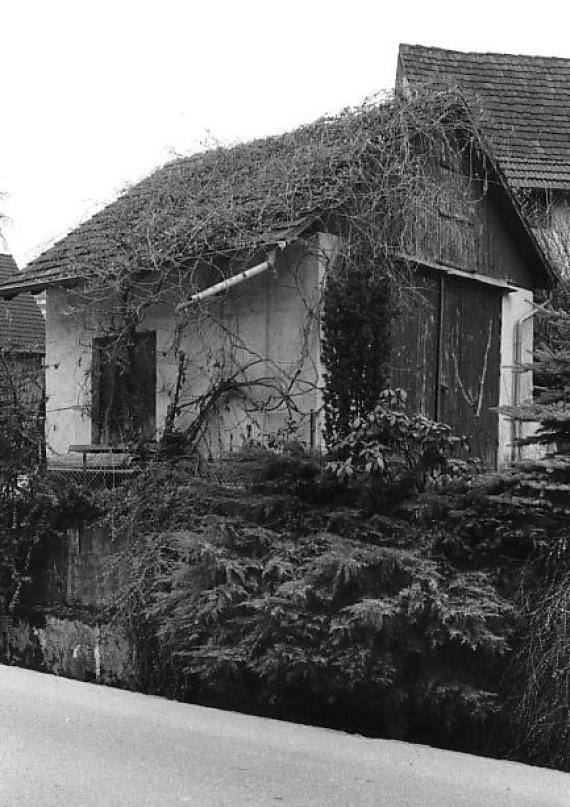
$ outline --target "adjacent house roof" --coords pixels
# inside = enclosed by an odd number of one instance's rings
[[[511,186],[515,188],[535,188],[570,189],[570,59],[490,53],[470,53],[402,43],[399,52],[397,84],[447,86],[460,89],[472,107],[480,112],[477,118]]]
[[[9,302],[0,299],[0,349],[12,352],[45,353],[45,321],[37,304],[31,294],[24,294]],[[0,282],[4,282],[18,273],[18,268],[12,256],[7,254],[0,254]]]

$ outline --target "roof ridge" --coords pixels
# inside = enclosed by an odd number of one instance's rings
[[[407,43],[400,43],[399,47],[400,53],[405,49],[410,49],[441,53],[460,56],[466,56],[478,58],[487,57],[524,58],[524,59],[535,60],[539,59],[547,61],[565,63],[570,67],[570,57],[550,56],[535,54],[514,53],[494,51],[464,51],[427,45]]]

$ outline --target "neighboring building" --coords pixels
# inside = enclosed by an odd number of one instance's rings
[[[32,441],[37,443],[37,453],[31,441],[26,443],[32,453],[30,461],[39,460],[42,451],[44,382],[45,322],[39,308],[31,294],[25,293],[9,301],[0,300],[0,466],[13,461],[14,442],[11,435],[5,433],[5,427],[10,431],[14,422],[12,418],[14,407],[18,408],[22,423]],[[0,283],[14,277],[18,269],[13,257],[7,254],[0,254]]]
[[[570,273],[570,59],[491,53],[469,53],[419,45],[401,44],[399,51],[396,87],[410,90],[422,86],[453,88],[461,90],[509,185],[518,195],[530,222],[559,270],[564,273]]]
[[[43,356],[45,352],[45,323],[39,307],[30,293],[20,295],[9,301],[0,300],[0,349],[8,353],[12,353]],[[0,284],[17,276],[18,270],[16,263],[10,254],[0,254]]]
[[[340,222],[339,178],[346,170],[347,150],[340,136],[343,118],[337,128],[323,121],[284,136],[183,158],[158,170],[31,263],[23,274],[0,285],[2,297],[45,290],[47,298],[47,460],[54,466],[77,460],[73,447],[87,458],[113,444],[161,436],[174,399],[180,403],[180,425],[202,424],[212,455],[239,447],[245,440],[276,441],[291,428],[309,445],[320,446],[323,379],[321,360],[320,306],[324,283],[342,248],[344,232]],[[438,204],[425,211],[402,258],[415,268],[416,300],[394,325],[390,358],[392,386],[407,388],[412,408],[449,423],[456,433],[470,435],[473,453],[491,465],[511,459],[513,430],[491,407],[520,402],[531,394],[530,380],[514,370],[515,362],[531,358],[533,290],[550,284],[553,271],[490,154],[473,152],[469,161],[443,154],[435,166]],[[243,276],[235,266],[228,271],[234,285],[223,296],[180,308],[181,288],[215,289],[223,275],[224,255],[239,255],[248,244]],[[109,338],[127,299],[140,300],[144,316],[117,353],[110,356]],[[85,281],[97,277],[100,296],[85,306]],[[188,254],[184,245],[200,230],[200,251]],[[144,286],[157,290],[156,303],[142,302]],[[294,194],[287,173],[292,164],[296,168]],[[137,267],[136,275],[121,273],[125,265]],[[185,329],[177,327],[186,311]],[[358,193],[359,179],[350,193]]]

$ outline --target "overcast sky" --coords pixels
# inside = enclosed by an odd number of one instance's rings
[[[0,206],[9,219],[2,228],[7,245],[20,267],[121,191],[173,156],[197,151],[205,142],[225,144],[283,131],[362,101],[366,96],[393,86],[400,41],[467,50],[538,54],[570,57],[569,17],[565,2],[482,0],[470,4],[443,0],[344,0],[281,0],[199,0],[113,0],[4,0],[2,4],[0,62],[2,82],[0,141],[0,189],[5,194]]]

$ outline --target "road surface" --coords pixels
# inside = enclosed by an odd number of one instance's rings
[[[198,707],[0,665],[0,806],[5,807],[74,807],[110,805],[120,807],[152,805],[246,806],[269,805],[416,807],[570,807],[570,775],[516,764],[438,750],[424,746],[352,736],[339,732]]]

